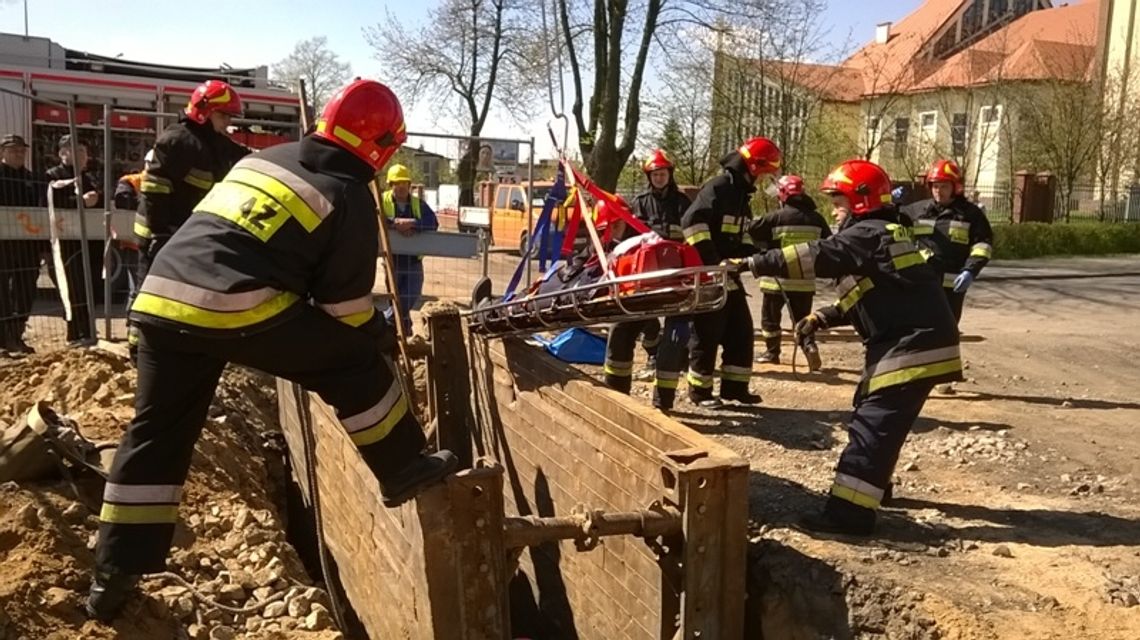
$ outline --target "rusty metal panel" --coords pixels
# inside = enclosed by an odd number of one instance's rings
[[[502,547],[502,468],[494,467],[463,471],[397,509],[383,508],[378,483],[335,418],[331,409],[313,395],[309,400],[316,439],[317,480],[323,505],[325,541],[337,565],[344,590],[371,639],[503,640],[509,637],[509,616],[505,587],[505,553]],[[294,458],[302,462],[300,429],[291,384],[278,380],[278,389],[282,426]]]
[[[742,632],[743,583],[747,492],[740,489],[740,481],[747,482],[747,464],[731,451],[663,415],[607,389],[582,374],[519,341],[471,339],[468,354],[472,365],[476,450],[502,465],[506,473],[504,489],[507,515],[566,516],[579,507],[609,511],[637,511],[667,498],[682,506],[690,493],[705,507],[703,512],[684,513],[686,532],[696,544],[674,540],[661,547],[635,537],[605,538],[595,550],[579,551],[572,542],[549,543],[533,547],[520,558],[519,569],[530,586],[537,608],[552,623],[551,634],[630,639],[671,638],[682,628],[709,629],[699,637],[739,637]],[[688,569],[699,555],[705,560],[700,571]],[[702,482],[693,481],[690,489],[689,474],[699,468]],[[691,596],[681,603],[683,590]]]

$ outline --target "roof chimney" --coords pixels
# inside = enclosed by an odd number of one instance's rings
[[[875,40],[877,44],[885,44],[889,41],[891,33],[892,22],[885,22],[877,25],[876,30],[876,35]]]

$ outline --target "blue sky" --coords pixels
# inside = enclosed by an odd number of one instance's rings
[[[271,64],[288,55],[296,41],[319,35],[326,35],[333,50],[352,64],[354,73],[382,80],[397,72],[375,59],[363,36],[362,27],[386,21],[389,6],[400,10],[399,19],[417,23],[425,19],[430,2],[371,0],[327,0],[320,2],[289,0],[246,0],[229,3],[157,0],[27,0],[30,35],[47,37],[68,48],[143,61],[190,66],[215,66],[225,62],[235,68]],[[897,21],[921,4],[921,0],[829,0],[830,7],[825,17],[835,42],[858,44],[871,39],[876,22]],[[24,33],[23,0],[0,0],[0,32]],[[409,130],[426,130],[440,127],[426,107],[420,106],[408,112]],[[490,124],[484,134],[515,137],[540,136],[542,130],[526,131],[514,124]]]

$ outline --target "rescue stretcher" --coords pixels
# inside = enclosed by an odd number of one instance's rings
[[[497,302],[485,301],[474,309],[464,312],[470,330],[475,333],[492,336],[505,336],[617,322],[644,320],[665,316],[699,314],[721,309],[726,302],[729,277],[726,267],[718,265],[667,269],[629,275],[605,277],[593,283]]]
[[[564,158],[523,256],[503,296],[496,300],[491,297],[491,282],[486,277],[475,286],[471,309],[462,313],[471,332],[494,337],[671,316],[706,313],[723,308],[732,279],[724,265],[704,265],[697,251],[687,244],[661,238],[634,216],[624,199],[601,189]],[[566,243],[560,254],[564,256],[571,254],[578,224],[585,224],[590,239],[589,256],[581,254],[556,264],[523,291],[516,292],[524,267],[532,252],[535,238],[545,236],[555,206],[572,204]],[[638,233],[607,250],[614,228],[624,226]],[[587,214],[584,192],[599,204],[593,216]]]

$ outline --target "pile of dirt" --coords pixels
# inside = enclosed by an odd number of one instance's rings
[[[284,470],[273,379],[246,369],[227,369],[195,452],[168,567],[206,597],[250,613],[232,614],[199,601],[189,589],[169,578],[149,578],[141,584],[143,595],[129,603],[124,616],[111,627],[86,620],[81,607],[90,576],[98,522],[95,512],[81,505],[72,486],[64,482],[8,483],[0,486],[0,640],[23,638],[184,638],[217,640],[227,638],[305,638],[325,640],[342,637],[333,628],[326,594],[313,586],[295,551],[285,540],[280,496]],[[42,400],[78,422],[86,436],[95,440],[118,440],[133,413],[134,370],[122,356],[96,349],[61,351],[0,365],[0,426],[20,420],[34,402]],[[97,508],[97,495],[86,495],[91,508]]]

